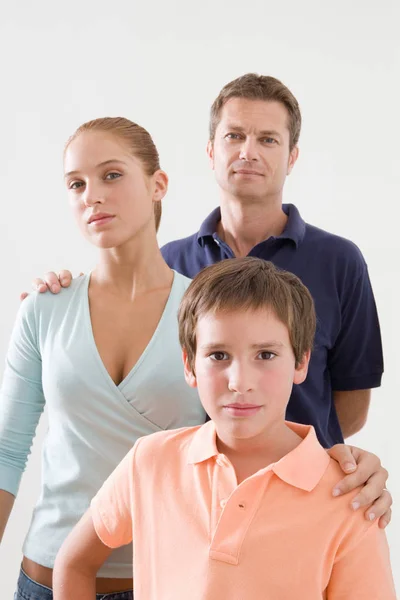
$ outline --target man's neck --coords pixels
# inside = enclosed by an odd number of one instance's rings
[[[253,247],[272,236],[279,236],[285,228],[288,218],[282,209],[281,199],[275,199],[270,202],[256,202],[252,201],[246,202],[231,198],[221,198],[221,220],[218,225],[217,232],[219,236],[232,250],[237,258],[247,256]]]

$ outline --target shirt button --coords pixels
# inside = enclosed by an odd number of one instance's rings
[[[224,508],[226,506],[227,502],[226,500],[221,500],[220,503],[221,508]]]

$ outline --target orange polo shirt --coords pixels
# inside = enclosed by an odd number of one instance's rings
[[[94,498],[91,507],[94,526],[99,537],[107,546],[115,548],[133,541],[133,570],[136,600],[322,600],[394,600],[395,594],[385,533],[374,523],[366,522],[362,511],[351,511],[349,496],[332,498],[332,488],[342,476],[340,469],[320,445],[312,427],[287,423],[303,440],[296,448],[277,462],[262,469],[238,485],[234,469],[228,458],[217,451],[215,425],[211,421],[202,426],[162,432],[140,438]]]

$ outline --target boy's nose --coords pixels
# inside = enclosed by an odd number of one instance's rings
[[[243,366],[234,366],[229,374],[228,388],[230,392],[235,392],[242,395],[251,391],[254,389],[254,384],[252,375],[249,369]]]

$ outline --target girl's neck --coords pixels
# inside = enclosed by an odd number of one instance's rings
[[[143,236],[138,236],[121,246],[114,248],[101,249],[99,262],[92,273],[90,285],[105,291],[109,291],[119,296],[134,297],[158,288],[170,287],[173,279],[173,273],[163,259],[155,235],[152,240],[148,234]]]

